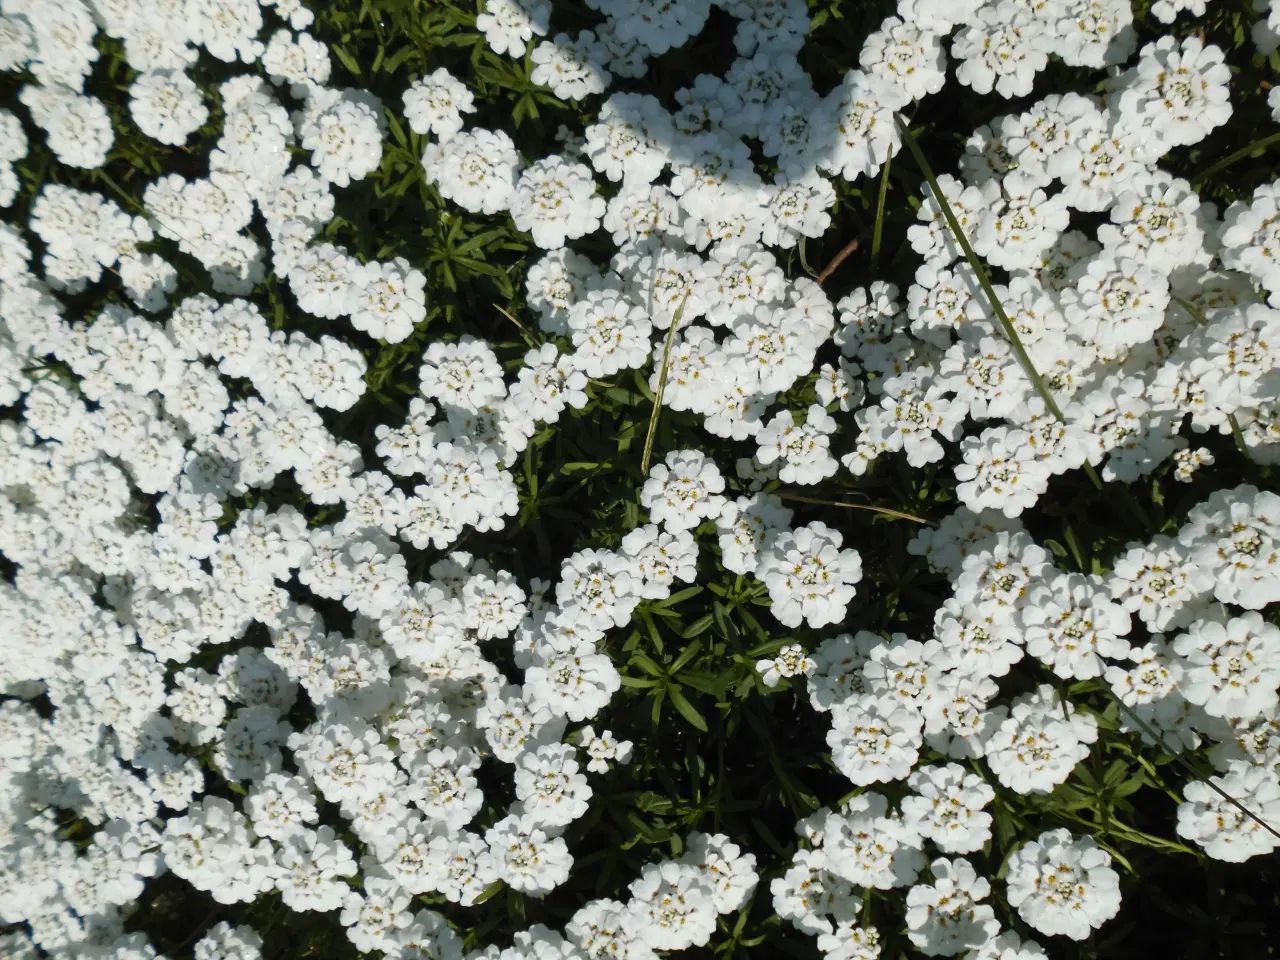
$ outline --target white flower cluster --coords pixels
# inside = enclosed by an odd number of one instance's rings
[[[665,597],[674,579],[693,580],[696,549],[686,531],[637,530],[622,554],[582,551],[567,560],[556,607],[528,597],[509,575],[460,552],[436,562],[428,582],[412,583],[396,538],[442,548],[466,525],[496,530],[516,499],[506,466],[531,435],[532,418],[515,430],[490,406],[508,398],[503,379],[469,382],[497,369],[487,345],[433,346],[424,359],[423,382],[447,418],[427,428],[435,407],[419,401],[404,435],[381,430],[379,449],[393,475],[423,474],[426,482],[409,497],[328,429],[319,409],[348,410],[365,390],[362,354],[336,339],[277,330],[250,300],[186,296],[161,324],[112,305],[88,321],[66,321],[56,292],[79,293],[114,268],[139,307],[156,313],[176,288],[177,270],[139,245],[169,240],[208,269],[216,293],[247,294],[264,275],[263,251],[248,231],[256,207],[267,223],[273,262],[307,312],[398,342],[425,316],[423,275],[403,261],[358,263],[342,249],[310,243],[334,214],[331,191],[372,171],[381,155],[382,107],[361,91],[327,91],[327,52],[310,37],[280,30],[264,48],[258,4],[213,0],[166,20],[147,2],[112,4],[103,19],[140,73],[129,93],[134,122],[162,143],[180,145],[209,115],[187,74],[201,44],[217,59],[257,61],[302,104],[292,120],[261,79],[245,73],[220,86],[225,122],[204,180],[165,175],[145,190],[146,217],[133,217],[99,195],[51,184],[37,197],[29,226],[44,244],[41,276],[19,231],[3,227],[0,345],[3,403],[22,405],[23,421],[1,423],[0,549],[20,573],[0,588],[0,619],[6,626],[0,684],[4,738],[0,919],[30,929],[6,938],[6,952],[34,944],[53,957],[149,951],[143,936],[122,934],[122,917],[148,878],[168,870],[225,904],[253,900],[274,889],[291,910],[338,910],[356,948],[409,957],[462,946],[439,913],[407,910],[412,896],[430,891],[469,904],[495,880],[538,896],[566,880],[572,858],[561,835],[592,795],[565,726],[598,714],[620,681],[597,645],[608,627],[625,624],[640,596]],[[755,885],[754,859],[721,835],[692,834],[681,859],[647,868],[627,904],[596,900],[574,916],[567,941],[539,926],[520,936],[587,958],[623,948],[634,957],[706,942],[720,913],[738,910]],[[101,165],[113,134],[99,103],[78,93],[99,25],[78,0],[43,5],[6,5],[5,70],[30,66],[43,85],[24,88],[23,100],[64,164]],[[585,377],[547,347],[528,358],[508,407],[546,421],[585,401]],[[481,836],[466,829],[484,802],[474,774],[488,755],[513,766],[517,803]],[[313,526],[293,507],[242,506],[240,498],[287,473],[310,502],[340,510],[335,522]],[[196,946],[197,956],[261,957],[255,932],[221,924]],[[585,726],[575,734],[596,773],[630,757],[631,744]],[[318,613],[283,588],[292,581],[355,614],[353,636],[326,628]],[[12,201],[26,140],[16,116],[3,112],[5,205]],[[511,684],[483,655],[480,643],[515,639],[525,683]],[[430,126],[439,133],[469,97],[437,74]],[[86,852],[57,837],[54,806],[101,827]],[[317,824],[319,798],[343,812],[362,850]],[[197,750],[245,797],[241,804],[208,793]],[[299,731],[286,719],[301,691],[316,710],[316,721]],[[311,152],[311,166],[289,167],[293,139]],[[271,635],[265,650],[244,640],[256,621]],[[43,694],[54,708],[47,718],[22,701]],[[300,6],[277,4],[298,28],[307,23]],[[207,647],[234,645],[204,670]],[[58,76],[35,68],[63,59]],[[361,893],[346,882],[361,871]]]
[[[1245,485],[1209,495],[1175,535],[1133,544],[1105,577],[1059,571],[1020,524],[1055,476],[1090,464],[1108,481],[1133,482],[1175,457],[1180,480],[1213,461],[1180,432],[1236,434],[1255,462],[1280,463],[1280,180],[1222,213],[1159,164],[1171,149],[1197,144],[1232,115],[1223,51],[1194,37],[1137,45],[1129,0],[906,0],[864,41],[857,68],[824,95],[797,64],[810,21],[804,0],[718,0],[735,22],[733,64],[676,92],[674,102],[608,88],[704,29],[711,0],[587,0],[604,22],[575,36],[554,32],[547,0],[486,0],[475,24],[495,54],[530,58],[533,83],[595,107],[559,153],[525,160],[507,132],[467,124],[476,96],[443,67],[410,84],[402,99],[429,184],[467,214],[506,218],[545,251],[526,274],[526,297],[546,337],[509,379],[492,345],[465,333],[428,342],[404,423],[372,425],[379,470],[335,425],[366,391],[363,354],[338,338],[290,330],[250,301],[271,267],[304,313],[392,344],[408,340],[427,317],[426,276],[405,258],[376,261],[320,239],[342,190],[380,169],[388,108],[365,89],[329,88],[330,57],[299,0],[6,0],[0,14],[0,71],[26,71],[18,100],[61,165],[101,168],[118,141],[105,103],[85,91],[102,31],[119,42],[135,74],[127,90],[131,124],[164,147],[181,147],[219,115],[205,177],[166,173],[145,187],[141,213],[49,178],[22,225],[0,224],[0,403],[22,414],[0,422],[0,549],[17,573],[0,587],[0,922],[27,926],[0,939],[6,955],[154,957],[142,934],[124,934],[124,916],[149,879],[167,870],[226,905],[277,892],[290,910],[336,911],[355,948],[399,958],[462,957],[462,941],[439,912],[409,906],[422,893],[470,906],[497,882],[537,898],[566,882],[573,861],[564,830],[589,811],[591,774],[628,761],[633,746],[591,726],[622,682],[602,644],[639,606],[697,578],[697,530],[714,524],[723,568],[766,584],[776,620],[791,629],[841,624],[862,576],[861,555],[822,521],[797,526],[776,493],[730,497],[714,458],[693,448],[668,452],[638,492],[649,517],[613,549],[577,549],[555,581],[528,584],[459,549],[438,558],[417,581],[401,545],[445,551],[467,532],[498,532],[520,507],[511,468],[540,427],[586,405],[588,382],[651,365],[648,384],[672,410],[695,413],[711,437],[755,444],[739,475],[810,486],[899,450],[917,468],[958,453],[959,511],[910,546],[953,583],[928,639],[844,632],[807,650],[790,641],[758,666],[767,687],[803,676],[836,765],[856,786],[906,781],[901,801],[870,791],[800,822],[805,847],[771,887],[775,910],[839,960],[879,955],[857,888],[904,888],[908,938],[926,956],[1040,957],[994,919],[990,885],[965,858],[991,839],[992,779],[1017,794],[1045,794],[1066,781],[1098,737],[1098,719],[1047,682],[1000,703],[1000,680],[1025,656],[1061,681],[1101,678],[1168,751],[1206,747],[1221,777],[1187,786],[1177,832],[1223,861],[1272,852],[1276,838],[1213,790],[1245,798],[1264,821],[1280,822],[1280,632],[1262,613],[1280,598],[1280,496]],[[896,112],[944,88],[948,50],[962,86],[1008,98],[1028,96],[1049,59],[1108,71],[1102,95],[1051,94],[976,131],[940,189],[975,252],[1002,273],[995,310],[929,190],[909,240],[923,261],[906,293],[879,281],[832,304],[816,281],[786,277],[778,255],[826,232],[837,194],[826,176],[873,177],[900,148]],[[690,834],[678,859],[646,865],[626,901],[592,900],[559,933],[537,924],[479,959],[632,957],[702,945],[756,887],[755,859],[722,834]],[[1005,899],[1035,931],[1082,940],[1120,909],[1112,858],[1089,839],[1050,829],[1009,857]],[[13,205],[29,143],[18,115],[0,109],[0,208]],[[516,802],[481,832],[481,765],[510,764]],[[200,959],[262,956],[255,931],[220,923],[194,947]],[[81,295],[113,271],[142,317],[117,303],[69,320],[58,297]],[[769,409],[810,376],[828,339],[843,357],[818,369],[814,404]],[[604,228],[617,250],[604,270],[568,245]],[[210,92],[191,79],[201,51],[239,71]],[[201,265],[214,294],[179,295],[180,254]],[[1065,414],[1059,422],[1008,338],[1002,313]],[[320,521],[264,498],[276,483],[298,490]],[[87,846],[59,838],[58,810],[95,826]],[[328,626],[307,595],[351,613],[349,631]],[[1254,31],[1260,50],[1280,42],[1279,6]],[[1165,23],[1203,1],[1161,0],[1152,13]],[[516,683],[485,654],[509,643]],[[207,789],[205,758],[241,799]],[[831,452],[842,423],[856,427],[849,454]],[[305,695],[311,723],[297,730],[290,711]],[[1104,221],[1090,238],[1078,214]]]

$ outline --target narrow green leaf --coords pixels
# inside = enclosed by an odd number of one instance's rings
[[[361,72],[358,64],[353,56],[341,47],[335,44],[330,46],[330,50],[334,53],[346,68],[355,76],[361,76]]]
[[[696,640],[685,647],[669,669],[669,673],[673,674],[677,672],[694,658],[701,649],[701,641]],[[690,635],[687,629],[685,633],[686,638]]]
[[[673,704],[685,719],[698,730],[704,733],[708,731],[706,721],[684,695],[679,684],[672,683],[667,689]]]
[[[654,604],[654,608],[667,608],[699,594],[704,589],[700,586],[691,586],[675,593],[665,599]]]
[[[714,623],[714,615],[708,614],[700,618],[685,628],[681,635],[685,639],[689,639],[697,636],[711,628]]]

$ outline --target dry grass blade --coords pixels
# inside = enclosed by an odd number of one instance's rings
[[[537,345],[537,339],[516,317],[501,306],[495,303],[493,305],[496,310],[513,324],[520,332],[524,340],[532,346]]]
[[[653,406],[642,457],[641,468],[642,473],[647,475],[667,378],[670,354],[678,327],[682,318],[687,301],[691,293],[691,289],[687,289],[673,317],[665,343]]]
[[[905,512],[879,506],[824,500],[786,492],[776,491],[776,495],[783,499],[812,504],[854,509],[878,513],[896,518],[909,520],[930,526],[929,520]]]
[[[919,166],[954,238],[974,272],[993,312],[997,319],[1022,369],[1049,412],[1060,422],[1065,423],[1065,418],[1055,399],[1032,362],[995,291],[985,264],[976,254],[939,184],[931,167],[911,132],[900,116],[895,115],[895,121],[901,137]],[[1098,491],[1103,489],[1101,480],[1093,466],[1087,460],[1082,468]]]

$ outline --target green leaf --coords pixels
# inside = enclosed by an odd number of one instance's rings
[[[620,678],[622,685],[629,688],[642,689],[649,689],[657,685],[659,681],[655,679],[640,678],[623,675]]]
[[[681,636],[686,639],[695,637],[706,631],[714,624],[715,620],[713,615],[707,614],[692,623],[682,632]]]
[[[705,720],[697,710],[684,695],[679,684],[672,684],[668,685],[668,693],[673,704],[680,713],[690,724],[703,733],[708,732],[708,728]]]
[[[612,465],[607,462],[602,463],[596,462],[578,461],[574,461],[563,464],[559,467],[559,472],[563,475],[570,475],[589,471],[596,472],[607,469]]]
[[[485,902],[490,899],[498,893],[504,888],[505,884],[502,880],[497,880],[488,886],[476,899],[473,903],[477,905]]]
[[[632,654],[631,661],[643,670],[655,677],[661,678],[665,676],[666,672],[644,653],[637,651]]]
[[[687,646],[685,648],[671,665],[668,672],[672,674],[677,672],[694,658],[701,649],[701,641],[696,640]],[[694,635],[687,629],[683,635],[686,638]],[[704,616],[704,620],[709,619]]]
[[[358,64],[353,56],[341,47],[335,44],[330,46],[330,50],[334,53],[346,68],[355,76],[361,76],[361,72]]]
[[[701,586],[691,586],[675,593],[663,600],[654,604],[655,608],[665,609],[701,593],[703,589]]]
[[[382,72],[389,74],[393,73],[410,58],[418,55],[419,51],[412,46],[406,46],[382,62]]]
[[[1114,789],[1113,794],[1117,799],[1129,796],[1143,788],[1146,784],[1146,777],[1140,775],[1122,783]]]
[[[680,682],[704,693],[717,697],[723,696],[724,691],[729,684],[733,682],[731,677],[716,677],[700,672],[690,670],[680,673]]]

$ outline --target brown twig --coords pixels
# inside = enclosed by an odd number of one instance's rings
[[[855,509],[868,511],[917,522],[926,525],[930,525],[928,520],[911,514],[884,507],[818,499],[782,491],[775,491],[775,495],[781,498],[805,503]]]
[[[861,235],[855,237],[842,248],[816,277],[816,282],[821,285],[836,269],[844,260],[858,248]]]

